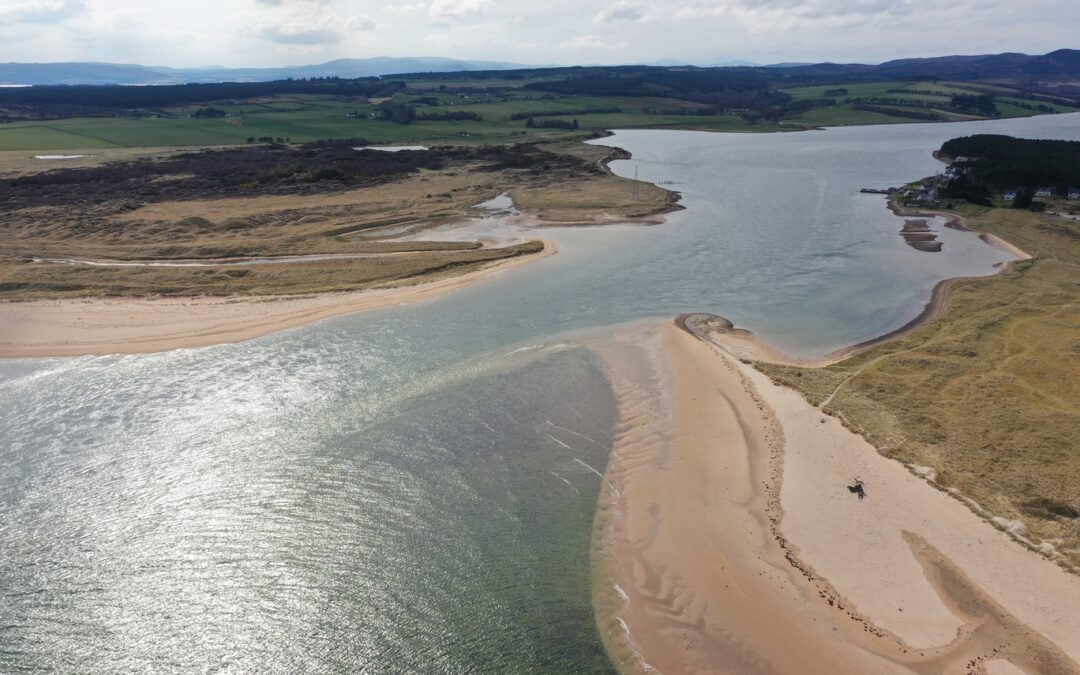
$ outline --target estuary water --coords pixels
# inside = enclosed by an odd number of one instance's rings
[[[684,207],[662,225],[542,230],[561,252],[430,302],[332,320],[238,344],[149,355],[0,361],[0,672],[604,672],[610,669],[594,624],[589,587],[590,526],[617,414],[614,397],[595,356],[574,342],[577,333],[694,310],[720,313],[796,355],[813,356],[895,329],[919,312],[937,280],[986,273],[1009,256],[966,233],[942,230],[943,252],[923,253],[906,246],[881,196],[858,194],[859,188],[898,185],[941,169],[929,153],[950,137],[980,132],[1080,140],[1080,114],[980,123],[858,127],[789,134],[714,134],[673,131],[621,131],[598,143],[622,146],[635,155],[612,169],[682,191]]]

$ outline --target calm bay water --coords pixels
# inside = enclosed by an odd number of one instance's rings
[[[1080,138],[1080,114],[986,123],[851,128],[795,134],[723,135],[668,131],[627,131],[599,142],[628,148],[636,159],[615,164],[616,172],[676,183],[688,208],[657,227],[617,226],[542,232],[560,245],[560,254],[488,280],[434,302],[334,320],[239,344],[153,355],[0,362],[0,671],[451,672],[602,672],[608,669],[589,605],[588,556],[592,512],[616,417],[615,402],[595,356],[559,338],[569,332],[692,310],[720,312],[795,354],[814,355],[891,330],[917,314],[937,280],[989,271],[1007,256],[969,235],[944,229],[942,254],[921,253],[905,245],[881,197],[858,194],[858,188],[897,185],[940,169],[928,152],[950,137],[989,130],[1033,137]]]

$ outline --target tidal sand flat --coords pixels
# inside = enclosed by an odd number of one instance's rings
[[[620,419],[595,526],[598,618],[609,651],[623,672],[806,673],[964,673],[991,661],[1005,661],[1031,673],[1080,673],[1080,639],[1073,620],[1080,598],[1080,579],[1014,542],[954,499],[934,489],[802,399],[716,347],[668,323],[623,333],[600,345],[619,403]]]

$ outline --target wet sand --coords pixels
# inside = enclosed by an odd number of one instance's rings
[[[74,299],[0,303],[0,358],[146,353],[238,342],[325,319],[432,299],[494,274],[553,254],[557,250],[552,242],[543,239],[546,248],[539,253],[500,260],[472,272],[408,286],[290,298],[274,297],[238,298],[162,298]]]
[[[709,673],[981,673],[990,662],[993,672],[1008,672],[1008,662],[1029,673],[1080,673],[1080,638],[1075,607],[1080,607],[1080,580],[1026,549],[892,460],[882,457],[860,437],[712,344],[668,324],[634,329],[597,344],[619,399],[621,420],[597,514],[594,537],[595,592],[600,628],[613,659],[623,672]],[[858,479],[865,483],[865,500],[848,490]]]

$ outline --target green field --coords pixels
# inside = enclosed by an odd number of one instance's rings
[[[363,98],[299,95],[212,104],[229,114],[227,118],[192,118],[196,105],[167,109],[152,117],[99,117],[0,123],[0,151],[53,151],[75,149],[228,145],[266,137],[295,143],[334,138],[364,138],[377,143],[501,143],[569,137],[573,132],[551,129],[526,129],[524,120],[511,120],[514,113],[565,111],[565,115],[543,119],[577,120],[581,131],[598,131],[616,128],[671,128],[745,132],[807,127],[917,122],[902,113],[934,114],[952,122],[977,118],[948,109],[953,95],[978,93],[968,85],[934,82],[886,82],[792,88],[783,90],[796,101],[809,100],[818,102],[811,110],[786,116],[778,123],[750,124],[737,114],[688,115],[707,106],[701,103],[654,97],[601,96],[562,96],[521,89],[460,91],[465,83],[449,82],[458,91],[449,94],[439,88],[446,81],[410,81],[410,91],[396,94],[394,102],[416,105],[417,115],[464,111],[480,114],[484,121],[416,121],[405,126],[378,118],[376,105]],[[1017,91],[999,87],[995,89],[1000,117],[1027,116],[1047,111],[1064,112],[1075,110],[1067,106],[1029,99]],[[485,87],[520,87],[521,81],[484,81]],[[855,110],[854,105],[868,100],[883,111]],[[580,110],[619,108],[617,113],[580,114]],[[824,102],[826,90],[846,89],[846,93],[829,97],[833,103]],[[888,105],[872,99],[894,99]]]
[[[944,121],[960,121],[984,118],[951,110],[952,97],[960,95],[976,95],[989,92],[994,94],[999,118],[1023,117],[1040,114],[1074,112],[1078,109],[1066,105],[1030,98],[1020,91],[1006,87],[944,82],[925,81],[921,82],[886,82],[822,85],[783,89],[797,101],[808,100],[823,102],[827,99],[834,103],[815,108],[791,119],[793,123],[826,126],[917,122],[921,120],[904,117],[903,113],[932,114],[942,117]],[[860,103],[896,111],[901,114],[894,115],[875,111],[858,110],[852,107]],[[826,92],[842,89],[846,92],[826,97]],[[891,102],[876,101],[872,99],[887,99]]]
[[[832,126],[867,125],[884,124],[900,124],[913,122],[911,120],[869,111],[855,110],[847,106],[815,108],[798,117],[798,121],[809,125],[825,127]]]
[[[790,95],[796,100],[825,98],[825,92],[831,90],[846,89],[847,93],[841,96],[833,97],[839,100],[848,97],[860,97],[884,95],[890,89],[903,87],[911,83],[901,82],[877,82],[873,83],[817,85],[815,86],[783,89],[784,92]]]
[[[484,121],[419,121],[404,125],[367,117],[372,107],[366,101],[297,96],[263,103],[215,104],[230,115],[226,118],[198,119],[189,116],[196,108],[170,110],[171,117],[117,118],[81,118],[0,124],[0,150],[46,150],[173,146],[198,146],[243,143],[249,138],[271,137],[301,142],[323,139],[360,137],[379,143],[422,142],[507,142],[544,139],[572,135],[562,130],[525,129],[525,120],[510,120],[511,114],[532,111],[568,110],[567,120],[578,119],[581,130],[600,130],[622,127],[698,128],[732,131],[756,130],[734,115],[697,116],[648,114],[645,109],[687,108],[687,103],[645,98],[562,97],[556,100],[531,100],[493,101],[491,96],[439,96],[441,105],[418,107],[418,113],[468,111],[480,114]],[[588,115],[571,114],[575,110],[618,107],[623,112]],[[761,129],[774,130],[776,125],[759,125]],[[404,102],[417,96],[401,96]]]

